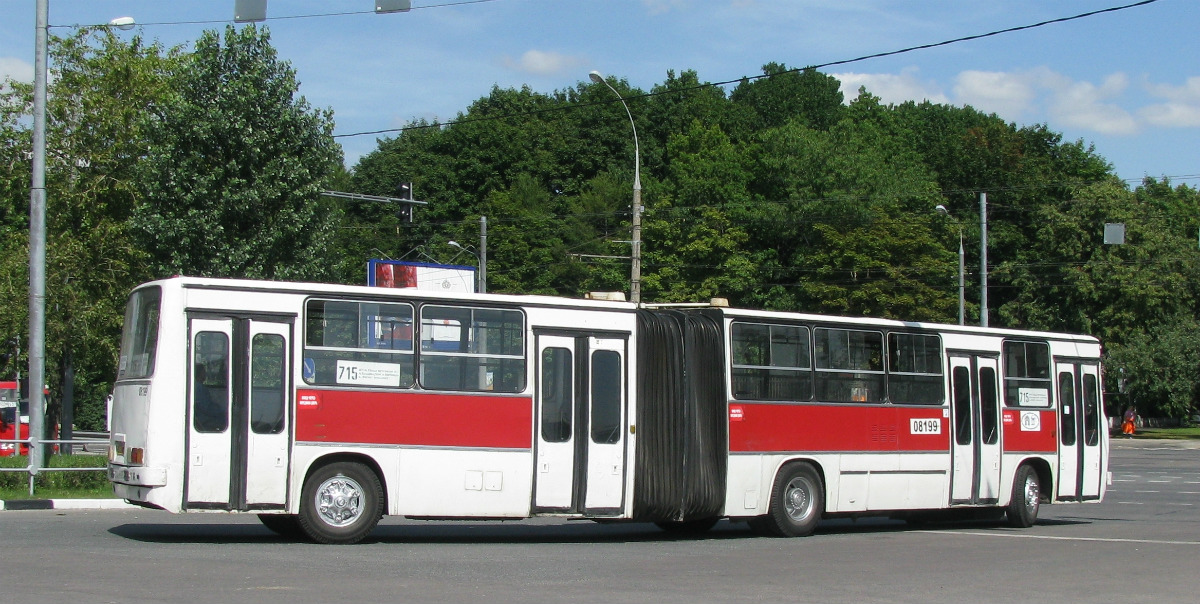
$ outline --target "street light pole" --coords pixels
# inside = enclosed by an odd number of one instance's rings
[[[633,187],[631,258],[631,301],[639,304],[641,295],[641,214],[642,210],[640,174],[640,151],[635,122],[627,104],[624,99],[616,89],[608,83],[598,71],[593,71],[588,75],[593,82],[603,84],[613,92],[621,102],[627,113],[632,126],[635,148],[635,173]]]
[[[477,261],[478,270],[476,276],[476,289],[477,293],[486,293],[486,255],[479,253],[470,245],[464,245],[456,241],[452,240],[446,244],[460,250],[460,254],[464,252],[471,254]]]
[[[44,456],[39,441],[44,435],[45,332],[46,242],[46,191],[45,187],[46,159],[46,107],[48,60],[48,0],[36,0],[35,35],[34,96],[30,206],[28,319],[29,325],[29,438],[30,489],[33,489],[33,475],[43,466]]]
[[[980,309],[980,325],[988,328],[988,273],[987,260],[988,245],[987,238],[988,233],[987,222],[987,196],[986,192],[980,192],[980,223],[981,227],[980,242],[981,256],[980,265],[981,278]]]

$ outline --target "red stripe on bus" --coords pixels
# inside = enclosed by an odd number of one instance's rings
[[[729,404],[729,435],[731,452],[812,451],[868,451],[945,452],[949,450],[949,439],[952,429],[942,407],[922,408],[882,406],[779,404],[734,403]]]
[[[394,445],[529,449],[532,445],[532,402],[530,398],[464,394],[336,390],[297,390],[296,439],[300,441]]]

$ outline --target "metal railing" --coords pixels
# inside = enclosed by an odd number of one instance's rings
[[[0,440],[0,445],[11,446],[12,455],[19,455],[21,451],[41,446],[54,446],[58,448],[58,454],[68,455],[81,454],[107,457],[109,441],[107,432],[97,432],[75,431],[76,437],[71,439],[41,439],[29,438],[17,440],[10,439]],[[0,473],[16,473],[20,472],[28,474],[29,494],[31,498],[35,493],[35,479],[38,474],[45,472],[72,472],[107,471],[107,464],[96,467],[45,467],[35,468],[33,464],[34,456],[27,456],[31,463],[23,468],[0,468]]]

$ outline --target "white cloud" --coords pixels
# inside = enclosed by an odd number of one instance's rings
[[[572,71],[583,64],[582,59],[559,53],[536,50],[528,50],[520,58],[515,60],[510,57],[505,57],[504,62],[505,66],[526,73],[543,76],[561,75]]]
[[[1200,127],[1200,77],[1190,77],[1183,86],[1157,85],[1148,85],[1147,90],[1153,96],[1163,99],[1167,102],[1150,105],[1142,108],[1139,114],[1148,124],[1166,127]]]
[[[1102,84],[1098,86],[1089,82],[1075,81],[1059,74],[1047,79],[1046,86],[1049,90],[1048,111],[1054,122],[1110,135],[1121,135],[1136,134],[1142,126],[1129,111],[1110,101],[1119,96],[1128,88],[1128,77],[1122,73],[1115,73],[1106,77]]]
[[[1099,83],[1077,80],[1046,67],[1008,72],[972,70],[960,72],[954,79],[949,98],[944,94],[940,83],[918,77],[918,69],[909,67],[896,74],[845,73],[832,75],[842,81],[841,89],[848,103],[857,96],[860,85],[887,103],[928,100],[935,102],[970,106],[1015,122],[1045,121],[1053,127],[1066,127],[1110,135],[1136,135],[1147,125],[1170,127],[1200,127],[1200,77],[1189,78],[1183,86],[1145,84],[1146,92],[1164,102],[1136,108],[1139,100],[1129,97],[1130,81],[1126,74],[1119,72],[1108,75]]]
[[[33,78],[33,65],[27,62],[13,57],[0,57],[0,82],[9,79],[24,82],[32,82]]]
[[[937,103],[945,103],[949,102],[935,82],[922,81],[917,76],[919,70],[914,67],[904,68],[900,74],[880,74],[852,73],[831,74],[841,82],[840,89],[847,103],[857,98],[861,87],[865,87],[868,92],[880,98],[884,104],[897,104],[912,100],[927,100]]]
[[[969,70],[960,73],[956,78],[953,90],[956,103],[968,105],[985,112],[998,114],[1011,120],[1019,118],[1030,112],[1037,97],[1035,77],[1030,72],[1022,73],[997,72]]]

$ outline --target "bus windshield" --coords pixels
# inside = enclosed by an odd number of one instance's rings
[[[148,377],[153,373],[157,343],[161,298],[161,289],[157,287],[150,287],[135,291],[131,295],[127,306],[119,360],[118,379],[132,379]]]

